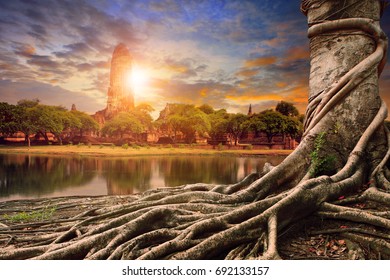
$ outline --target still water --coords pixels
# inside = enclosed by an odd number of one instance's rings
[[[86,195],[90,196],[101,195],[121,195],[138,193],[152,188],[169,187],[201,182],[206,183],[228,184],[236,182],[253,172],[260,172],[267,161],[275,165],[282,161],[284,157],[267,156],[261,157],[208,156],[156,156],[108,159],[106,158],[58,157],[19,155],[0,155],[0,201],[19,199],[26,199],[48,197]]]

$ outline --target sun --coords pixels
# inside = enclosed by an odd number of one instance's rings
[[[146,94],[146,89],[148,84],[149,76],[147,71],[146,70],[139,67],[133,66],[132,71],[128,73],[127,82],[127,86],[128,86],[133,89],[134,93],[134,94],[138,95],[142,95],[141,96]]]

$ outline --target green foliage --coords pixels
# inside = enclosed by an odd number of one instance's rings
[[[193,105],[185,104],[169,104],[160,114],[160,116],[156,123],[160,129],[167,131],[175,140],[178,133],[181,132],[184,136],[187,143],[192,143],[195,141],[196,135],[203,135],[209,132],[211,128],[210,121],[207,114],[202,111],[198,108]]]
[[[338,132],[339,132],[341,128],[341,124],[338,122],[336,122],[333,127],[333,133],[338,134]]]
[[[0,133],[7,135],[17,132],[20,128],[19,127],[21,121],[20,114],[25,110],[20,107],[3,102],[0,102]]]
[[[219,151],[223,150],[224,147],[222,143],[219,143],[217,147],[217,148]]]
[[[275,111],[280,112],[282,115],[292,117],[297,117],[299,114],[299,112],[297,108],[291,103],[283,101],[280,101],[277,105]]]
[[[317,136],[314,143],[314,149],[311,153],[310,155],[311,159],[311,168],[310,172],[313,177],[316,177],[322,175],[331,175],[334,171],[334,167],[336,159],[336,157],[332,155],[326,154],[324,150],[323,152],[323,147],[326,141],[326,132],[322,132],[317,135]]]
[[[37,106],[40,102],[41,101],[37,98],[31,100],[25,99],[20,100],[17,102],[17,106],[19,106],[25,108],[32,108]]]
[[[82,136],[84,132],[92,130],[93,131],[97,131],[99,128],[99,124],[89,115],[83,112],[77,111],[72,111],[69,113],[74,115],[69,118],[74,118],[73,119],[69,121],[72,122],[72,126],[79,128],[80,132],[80,136]]]
[[[127,150],[129,147],[130,146],[126,143],[127,144],[123,144],[122,147],[123,149]]]
[[[240,113],[236,114],[231,114],[228,121],[227,127],[227,131],[235,141],[235,145],[237,145],[238,144],[238,140],[241,136],[247,129],[247,121],[249,118],[248,116]]]
[[[145,127],[142,123],[135,115],[128,112],[120,112],[119,114],[112,119],[105,123],[105,124],[102,129],[102,133],[111,136],[116,136],[122,138],[123,138],[124,134],[129,133],[140,133],[144,131]]]
[[[3,215],[3,218],[12,222],[23,222],[38,221],[42,221],[50,219],[56,211],[56,207],[54,206],[52,207],[47,207],[41,210],[37,211],[27,212],[23,212],[13,215],[9,215],[7,214]]]
[[[229,121],[230,115],[225,111],[227,110],[219,110],[217,111],[213,111],[215,112],[209,115],[208,115],[211,127],[209,133],[212,139],[216,140],[220,135],[222,135],[227,132]]]
[[[208,115],[213,114],[215,112],[212,106],[211,106],[207,104],[204,104],[200,106],[197,108]]]

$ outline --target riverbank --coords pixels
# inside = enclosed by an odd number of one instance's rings
[[[224,155],[247,156],[258,156],[267,155],[286,156],[290,154],[293,150],[272,150],[244,149],[238,149],[234,147],[230,148],[224,146],[220,148],[209,146],[190,146],[188,145],[175,147],[170,145],[164,146],[148,146],[144,147],[136,146],[125,146],[121,147],[115,146],[107,146],[101,145],[97,146],[93,145],[89,146],[85,145],[75,145],[53,146],[34,146],[30,147],[22,146],[0,146],[0,154],[21,154],[44,155],[74,156],[76,155],[83,156],[106,157],[120,157],[158,155],[162,156],[165,155]]]

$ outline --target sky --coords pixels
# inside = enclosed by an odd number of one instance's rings
[[[92,0],[0,0],[0,101],[15,104],[18,100],[39,98],[43,104],[70,107],[74,103],[78,110],[92,114],[106,107],[111,55],[116,45],[122,42],[127,46],[133,58],[135,104],[150,103],[158,113],[167,103],[208,104],[217,109],[224,108],[233,113],[246,113],[251,103],[253,113],[274,107],[282,100],[292,102],[303,114],[307,104],[309,68],[309,46],[306,17],[299,10],[300,0]],[[380,89],[382,96],[390,106],[390,68],[387,64],[381,78]],[[390,13],[388,8],[382,19],[382,29],[390,35]]]

